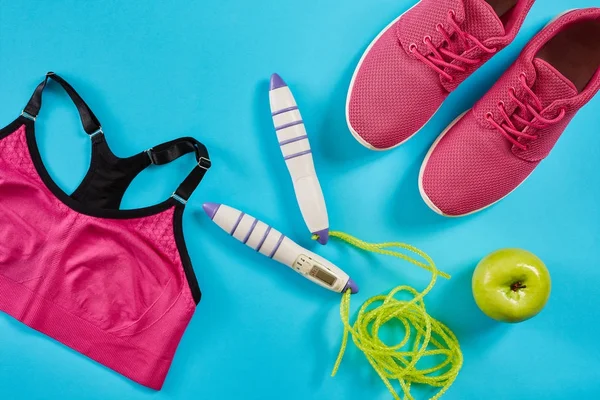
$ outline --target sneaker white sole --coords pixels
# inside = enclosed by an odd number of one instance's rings
[[[371,150],[378,151],[386,151],[397,147],[403,144],[419,132],[433,117],[435,113],[431,117],[431,118],[409,137],[397,144],[393,146],[385,148],[379,148],[375,147],[363,139],[353,128],[350,122],[349,109],[351,94],[353,90],[356,78],[364,60],[372,48],[385,32],[400,20],[404,15],[410,11],[420,3],[419,1],[409,9],[394,20],[383,29],[369,45],[361,57],[352,77],[346,99],[346,119],[349,130],[357,141],[365,147]]]
[[[471,215],[490,207],[501,201],[518,189],[527,179],[531,175],[529,175],[516,187],[503,197],[488,205],[468,213],[456,215],[449,215],[442,212],[429,198],[425,192],[423,186],[423,175],[430,157],[438,144],[445,135],[470,109],[469,109],[455,119],[435,140],[425,157],[420,169],[418,181],[419,191],[422,198],[429,208],[438,214],[446,217],[455,218]],[[545,27],[551,24],[561,17],[578,9],[570,9],[558,15],[549,22]]]

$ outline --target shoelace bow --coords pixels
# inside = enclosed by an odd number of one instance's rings
[[[526,133],[525,130],[529,127],[536,129],[543,129],[562,120],[566,114],[566,110],[563,106],[558,116],[552,119],[545,118],[540,114],[544,112],[543,105],[540,99],[527,84],[527,78],[525,73],[521,73],[519,79],[522,86],[529,98],[533,100],[533,105],[528,102],[523,102],[517,98],[515,88],[509,88],[509,96],[513,102],[517,103],[517,108],[530,113],[533,117],[530,121],[513,112],[512,118],[507,113],[504,102],[499,102],[497,106],[502,118],[501,123],[496,122],[491,112],[486,113],[486,119],[504,136],[513,144],[522,150],[528,150],[530,146],[519,141],[519,138],[530,140],[538,139],[540,135]],[[522,129],[518,128],[512,119],[522,125]]]
[[[426,36],[423,41],[431,51],[428,55],[424,55],[417,51],[417,45],[413,42],[409,47],[409,51],[413,54],[420,60],[440,74],[447,80],[451,82],[455,79],[443,69],[446,68],[460,72],[465,72],[468,68],[451,63],[456,60],[469,65],[475,65],[484,61],[480,58],[472,59],[463,56],[459,54],[460,49],[464,49],[461,54],[476,47],[489,54],[497,53],[497,48],[488,48],[475,37],[461,29],[455,19],[456,14],[454,10],[449,10],[447,18],[448,22],[454,30],[455,38],[447,31],[441,23],[436,25],[436,31],[440,33],[444,38],[443,43],[448,43],[448,48],[433,45],[431,36]],[[469,44],[474,45],[469,48]]]

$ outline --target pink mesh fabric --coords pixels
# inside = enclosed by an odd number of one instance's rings
[[[427,54],[428,48],[422,40],[427,36],[431,37],[433,43],[437,46],[441,45],[444,39],[443,35],[435,29],[436,24],[440,23],[451,33],[450,26],[447,21],[448,12],[453,11],[455,14],[455,18],[459,25],[465,23],[465,9],[463,0],[439,0],[437,1],[421,1],[401,17],[395,25],[396,34],[399,41],[406,52],[410,52],[409,46],[414,43],[422,54]]]
[[[18,320],[137,382],[154,389],[161,388],[181,337],[196,307],[184,271],[174,236],[174,209],[170,208],[152,216],[130,219],[111,219],[91,217],[74,211],[55,197],[38,175],[28,148],[25,125],[0,140],[0,284],[0,309]]]
[[[535,58],[536,54],[545,43],[568,25],[582,19],[600,17],[600,9],[573,11],[555,21],[534,38],[515,62],[481,100],[453,126],[448,129],[431,151],[422,168],[421,189],[424,199],[440,213],[451,216],[465,215],[486,207],[503,198],[520,185],[549,153],[577,111],[591,99],[600,89],[600,69],[585,89],[579,94],[571,82],[545,61]],[[523,99],[525,89],[520,89],[519,76],[524,73],[528,84],[539,98],[544,108],[542,115],[549,119],[557,117],[563,107],[567,113],[561,121],[541,129],[527,128],[527,133],[540,136],[535,140],[519,139],[520,143],[528,144],[528,150],[522,150],[507,140],[486,118],[487,113],[492,113],[494,120],[501,124],[502,118],[498,110],[498,103],[503,103],[509,116],[517,112],[522,116],[526,116],[507,95],[510,88],[516,88],[517,98]]]
[[[469,49],[462,55],[472,58],[482,58],[482,63],[474,66],[464,65],[466,72],[451,74],[456,77],[452,83],[442,79],[441,75],[409,52],[413,43],[421,54],[427,55],[430,51],[423,41],[429,36],[435,45],[443,45],[443,35],[435,28],[439,23],[452,35],[453,31],[448,21],[448,14],[451,10],[462,30],[476,37],[486,45],[492,46],[500,50],[513,40],[534,0],[520,0],[523,5],[511,17],[516,28],[507,33],[497,15],[485,0],[423,0],[385,30],[365,54],[356,70],[349,92],[347,113],[349,126],[364,142],[377,149],[386,149],[398,145],[412,136],[430,119],[451,91],[485,62],[490,59],[491,55],[483,55],[481,49]]]
[[[514,156],[511,151],[511,144],[500,134],[494,130],[482,128],[475,120],[473,111],[469,111],[438,143],[427,162],[421,182],[422,188],[429,201],[435,205],[442,214],[453,216],[463,215],[482,208],[498,200],[518,186],[538,164],[524,161]]]
[[[373,147],[380,149],[390,148],[405,140],[424,125],[442,103],[448,94],[440,84],[439,75],[423,63],[417,61],[400,47],[393,27],[385,32],[363,61],[351,92],[348,113],[350,127]]]

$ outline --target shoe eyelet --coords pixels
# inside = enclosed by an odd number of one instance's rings
[[[456,17],[456,13],[455,10],[451,9],[448,12],[448,16],[452,18],[455,18]]]
[[[418,48],[416,44],[415,43],[411,43],[409,46],[409,51],[412,53],[414,53],[417,48]]]
[[[440,23],[436,24],[436,28],[435,26],[436,31],[440,32],[443,28],[444,30],[444,25]]]
[[[500,108],[505,108],[505,102],[503,101],[499,101],[497,105]]]
[[[428,40],[431,44],[432,40],[432,37],[428,35],[424,37],[423,42],[425,44],[429,43],[428,42]]]
[[[514,87],[510,87],[508,90],[509,94],[513,94],[511,95],[516,96],[516,88]]]
[[[487,112],[485,117],[486,117],[487,120],[490,120],[494,118],[493,113],[491,112]]]
[[[526,84],[527,82],[527,74],[525,72],[521,72],[519,75],[519,78],[524,80]]]

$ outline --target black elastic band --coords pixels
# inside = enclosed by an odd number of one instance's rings
[[[35,119],[39,114],[42,104],[42,93],[47,84],[48,80],[51,79],[59,83],[68,94],[77,108],[79,112],[83,127],[87,134],[91,135],[101,131],[101,124],[88,106],[71,85],[59,76],[52,72],[48,72],[44,80],[36,88],[31,98],[23,111]]]
[[[173,194],[186,202],[202,180],[207,171],[211,166],[208,152],[205,146],[196,139],[189,137],[185,137],[167,142],[157,146],[147,151],[148,156],[153,164],[162,165],[170,162],[186,154],[194,152],[196,157],[197,165],[190,173]]]

